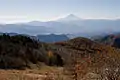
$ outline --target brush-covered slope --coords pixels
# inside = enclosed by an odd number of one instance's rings
[[[94,79],[88,78],[87,77],[90,75],[96,78],[95,79],[95,80],[99,79],[103,80],[107,77],[108,80],[112,80],[112,77],[115,80],[115,79],[118,80],[120,79],[120,61],[119,63],[120,59],[120,50],[112,47],[110,46],[109,46],[92,41],[88,39],[79,37],[80,38],[76,38],[68,41],[55,43],[57,45],[61,46],[63,48],[67,49],[68,52],[66,52],[69,56],[67,57],[70,57],[65,59],[67,65],[66,66],[69,72],[70,73],[75,76],[77,73],[77,79],[80,80],[83,78],[85,78],[84,80],[92,80]]]
[[[23,36],[19,35],[15,36],[1,35],[0,38],[0,68],[4,68],[7,69],[11,68],[13,69],[18,68],[16,69],[27,68],[32,68],[30,67],[34,64],[36,67],[40,67],[41,63],[52,66],[63,66],[63,64],[68,66],[69,68],[73,65],[70,65],[70,63],[74,64],[73,61],[79,59],[80,63],[82,63],[82,67],[85,67],[85,70],[89,70],[85,73],[89,72],[93,72],[95,69],[104,70],[105,68],[109,68],[109,66],[113,66],[114,64],[114,68],[118,67],[120,65],[119,60],[120,62],[120,50],[118,49],[112,48],[114,47],[104,45],[90,40],[86,38],[82,38],[82,37],[77,38],[66,41],[54,43],[49,44],[36,41],[28,37]],[[88,66],[85,66],[83,62],[86,62],[84,63]],[[119,67],[118,69],[120,69]]]
[[[51,48],[48,46],[51,44],[47,44],[40,42],[39,42],[28,37],[20,35],[12,36],[6,35],[4,34],[0,36],[0,68],[6,68],[4,69],[12,68],[16,68],[18,69],[29,67],[27,68],[31,68],[32,63],[33,64],[37,65],[41,62],[42,62],[48,65],[56,65],[61,66],[62,64],[62,60],[60,56],[54,53],[52,53]],[[61,61],[59,65],[58,61]]]
[[[79,38],[72,39],[68,41],[60,42],[54,43],[57,45],[59,45],[68,49],[77,50],[81,52],[82,51],[86,51],[84,52],[88,51],[88,54],[90,52],[94,52],[95,53],[97,51],[106,52],[104,51],[109,51],[109,49],[107,48],[113,49],[115,49],[109,46],[107,46],[103,44],[98,43],[89,39],[81,37],[77,37]]]

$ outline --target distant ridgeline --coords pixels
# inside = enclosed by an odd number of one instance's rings
[[[69,40],[69,38],[65,35],[64,34],[60,35],[51,34],[49,35],[37,35],[37,37],[40,41],[45,42],[57,42]]]
[[[38,41],[50,43],[64,41],[69,40],[69,37],[68,39],[67,35],[62,34],[58,35],[54,34],[47,34],[49,35],[45,34],[47,35],[43,34],[43,35],[32,36],[24,34],[10,33],[0,33],[0,35],[1,35],[5,34],[10,36],[21,35],[29,37],[32,39],[38,40]]]
[[[97,37],[97,36],[92,38],[93,40],[99,43],[100,43],[112,46],[118,48],[120,48],[120,33],[115,33],[117,34],[110,34],[105,36]]]

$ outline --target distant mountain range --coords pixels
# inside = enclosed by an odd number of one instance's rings
[[[115,33],[106,35],[102,36],[104,35],[100,36],[95,36],[91,38],[93,40],[99,43],[100,43],[112,46],[113,47],[120,48],[120,33]]]
[[[51,35],[37,35],[37,37],[40,41],[45,42],[58,42],[70,40],[69,39],[66,35],[63,34],[61,35],[49,34]]]
[[[53,34],[39,35],[33,36],[25,34],[11,33],[0,33],[0,35],[7,34],[5,35],[13,36],[20,35],[29,37],[38,41],[49,43],[59,42],[68,40],[70,39],[66,36],[68,35],[61,34],[59,35]]]
[[[113,20],[103,19],[82,19],[73,14],[71,14],[66,17],[59,19],[55,21],[49,21],[45,22],[37,21],[32,21],[27,23],[11,24],[3,24],[5,25],[1,24],[0,27],[0,32],[6,32],[10,33],[13,32],[21,34],[38,35],[38,34],[42,35],[40,34],[65,34],[69,35],[70,38],[78,37],[79,36],[88,37],[101,34],[108,34],[112,32],[119,32],[120,30],[119,25],[120,27],[120,19]]]

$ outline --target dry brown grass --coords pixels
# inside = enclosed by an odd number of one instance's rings
[[[66,74],[65,76],[62,71],[63,71],[63,68],[61,67],[57,68],[59,67],[54,67],[44,66],[39,69],[35,69],[29,70],[31,69],[21,70],[2,70],[1,68],[0,73],[0,80],[69,80]]]

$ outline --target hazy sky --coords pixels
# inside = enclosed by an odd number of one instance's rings
[[[120,0],[0,0],[0,22],[18,22],[20,21],[25,22],[23,21],[39,20],[43,21],[50,20],[54,20],[60,17],[63,17],[69,14],[74,14],[81,18],[120,18]]]

